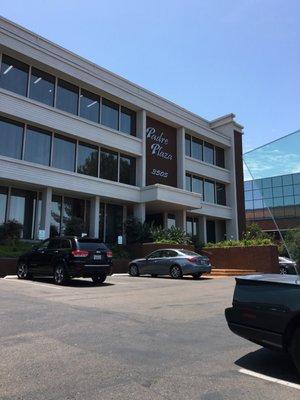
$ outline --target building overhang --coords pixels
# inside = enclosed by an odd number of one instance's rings
[[[141,188],[141,202],[147,203],[145,205],[150,205],[155,209],[167,210],[184,209],[188,210],[199,209],[201,206],[202,197],[200,194],[194,193],[181,189],[160,184],[153,185]]]

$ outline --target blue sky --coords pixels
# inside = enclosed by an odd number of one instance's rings
[[[300,0],[155,0],[99,1],[63,0],[23,1],[15,0],[11,2],[1,2],[0,13],[6,17],[82,56],[208,119],[212,119],[231,112],[235,113],[237,121],[245,126],[244,147],[246,151],[299,129],[300,121]]]

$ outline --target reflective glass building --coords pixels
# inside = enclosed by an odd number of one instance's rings
[[[246,177],[244,185],[246,218],[247,224],[254,222],[258,223],[264,231],[271,232],[277,232],[278,228],[282,233],[288,229],[292,229],[300,226],[300,130],[250,152],[244,155],[245,169],[245,175]]]

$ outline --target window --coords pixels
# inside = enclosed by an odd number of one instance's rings
[[[50,221],[50,235],[51,237],[59,235],[61,230],[61,220],[62,202],[62,198],[61,196],[53,195],[52,198],[51,208]]]
[[[272,187],[272,182],[271,178],[264,178],[264,179],[256,181],[255,180],[255,185],[256,183],[258,187],[259,187],[263,186],[261,187],[266,188]],[[259,184],[261,181],[261,186],[259,186]]]
[[[58,79],[57,96],[56,103],[56,107],[64,111],[77,115],[78,111],[78,91],[79,91],[78,87],[72,84],[60,79]]]
[[[222,205],[226,205],[226,189],[224,184],[216,182],[216,192],[217,204]]]
[[[197,236],[198,234],[198,222],[199,224],[198,218],[187,217],[186,220],[186,233],[190,236]],[[185,251],[180,250],[182,253],[187,254]],[[192,253],[195,254],[197,253]]]
[[[135,136],[136,132],[136,112],[122,106],[121,109],[121,126],[120,130],[125,133]]]
[[[136,169],[136,160],[132,157],[126,156],[121,154],[120,157],[120,182],[131,185],[135,185]]]
[[[7,188],[5,187],[0,187],[0,224],[3,224],[5,221],[6,210],[7,200]]]
[[[293,205],[294,205],[294,196],[287,196],[285,197],[284,198],[284,205],[288,206]]]
[[[254,190],[253,193],[253,199],[260,199],[262,198],[262,194],[260,190]]]
[[[253,208],[253,202],[252,200],[250,201],[245,201],[245,209],[248,210],[252,210]]]
[[[31,71],[30,87],[29,98],[39,101],[50,106],[54,105],[55,80],[55,77],[49,74],[39,70],[33,67]]]
[[[40,250],[44,250],[48,249],[49,243],[50,243],[50,239],[48,239],[44,241],[40,244],[39,245],[38,249]]]
[[[28,80],[28,76],[29,66],[15,59],[5,55],[3,55],[2,58],[1,70],[0,81],[0,86],[5,89],[16,93],[25,96],[27,95]]]
[[[264,188],[266,189],[262,189],[262,194],[263,198],[268,198],[272,197],[272,189],[270,188]]]
[[[72,220],[74,217],[74,220],[79,227],[76,228],[80,230],[83,229],[85,230],[84,219],[85,206],[85,202],[83,199],[79,199],[67,197],[64,197],[63,205],[62,222],[61,231],[65,234],[69,234],[65,232],[68,225]],[[71,224],[70,228],[73,229],[73,224]]]
[[[23,131],[24,130],[23,125],[12,121],[5,118],[0,118],[0,154],[4,156],[20,159],[22,158]]]
[[[117,130],[119,129],[119,105],[111,101],[104,98],[102,98],[101,120],[101,123],[104,125]]]
[[[200,194],[203,195],[203,181],[202,179],[195,176],[193,176],[192,179],[192,191]]]
[[[49,243],[48,248],[49,250],[54,249],[52,250],[56,249],[59,249],[60,247],[60,243],[61,243],[60,239],[51,239]]]
[[[294,185],[294,194],[296,195],[300,195],[300,185],[298,184],[299,185]]]
[[[192,141],[192,157],[199,160],[202,160],[202,141],[201,141],[197,139],[193,138]]]
[[[103,150],[105,149],[101,150],[100,163],[100,178],[116,181],[118,180],[118,154],[109,150]]]
[[[273,195],[274,197],[278,197],[283,196],[283,191],[281,186],[277,186],[279,187],[273,187]]]
[[[174,214],[168,214],[167,223],[167,228],[169,229],[176,226],[176,219]]]
[[[84,143],[79,142],[78,149],[77,172],[83,174],[93,176],[98,176],[98,147],[94,146]]]
[[[100,112],[100,100],[99,96],[82,89],[81,91],[80,100],[80,116],[87,119],[97,123],[99,122]]]
[[[205,202],[214,203],[215,201],[215,187],[214,182],[209,180],[205,180],[204,185],[204,200]]]
[[[251,191],[245,191],[245,200],[249,201],[247,200],[252,200],[253,198],[253,192]]]
[[[283,197],[278,197],[280,198],[274,198],[274,207],[276,207],[283,206],[284,202],[283,204]]]
[[[67,239],[62,239],[60,244],[60,248],[63,249],[69,249],[73,246],[71,246],[71,241]]]
[[[25,239],[29,239],[33,238],[34,232],[34,219],[36,199],[36,192],[17,189],[12,188],[11,191],[10,201],[9,214],[8,219],[15,220],[23,225],[23,228],[21,233],[21,237]]]
[[[272,186],[274,187],[278,186],[282,186],[282,180],[281,176],[275,176],[277,177],[273,177],[272,180]]]
[[[245,181],[244,184],[244,189],[247,190],[252,190],[252,181]]]
[[[156,251],[150,254],[147,258],[151,259],[156,258],[162,257],[161,256],[162,252],[163,251],[160,250]]]
[[[61,136],[56,134],[54,138],[53,151],[53,155],[52,166],[58,168],[70,171],[74,171],[75,167],[75,154],[76,142],[70,139],[67,139]]]
[[[192,191],[192,180],[191,175],[187,174],[186,177],[186,181],[185,183],[187,192],[188,191]]]
[[[283,195],[286,196],[292,196],[293,194],[293,186],[291,185],[289,186],[284,186],[283,189]]]
[[[191,155],[191,136],[189,135],[185,135],[185,155],[190,157]]]
[[[28,127],[26,131],[25,151],[24,156],[24,160],[28,161],[49,166],[50,164],[51,140],[51,134],[47,132],[31,127]]]
[[[293,183],[296,184],[300,184],[300,173],[296,173],[298,174],[294,174],[293,177]]]
[[[286,176],[282,176],[282,179],[283,185],[292,185],[293,183],[292,175],[284,175]]]
[[[215,153],[216,161],[216,165],[222,168],[225,168],[225,154],[224,149],[217,147],[215,147]]]
[[[206,142],[204,142],[203,153],[203,161],[208,162],[206,163],[214,164],[214,146]]]

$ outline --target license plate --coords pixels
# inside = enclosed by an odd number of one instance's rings
[[[102,256],[100,255],[94,255],[94,260],[101,260],[102,258]]]

